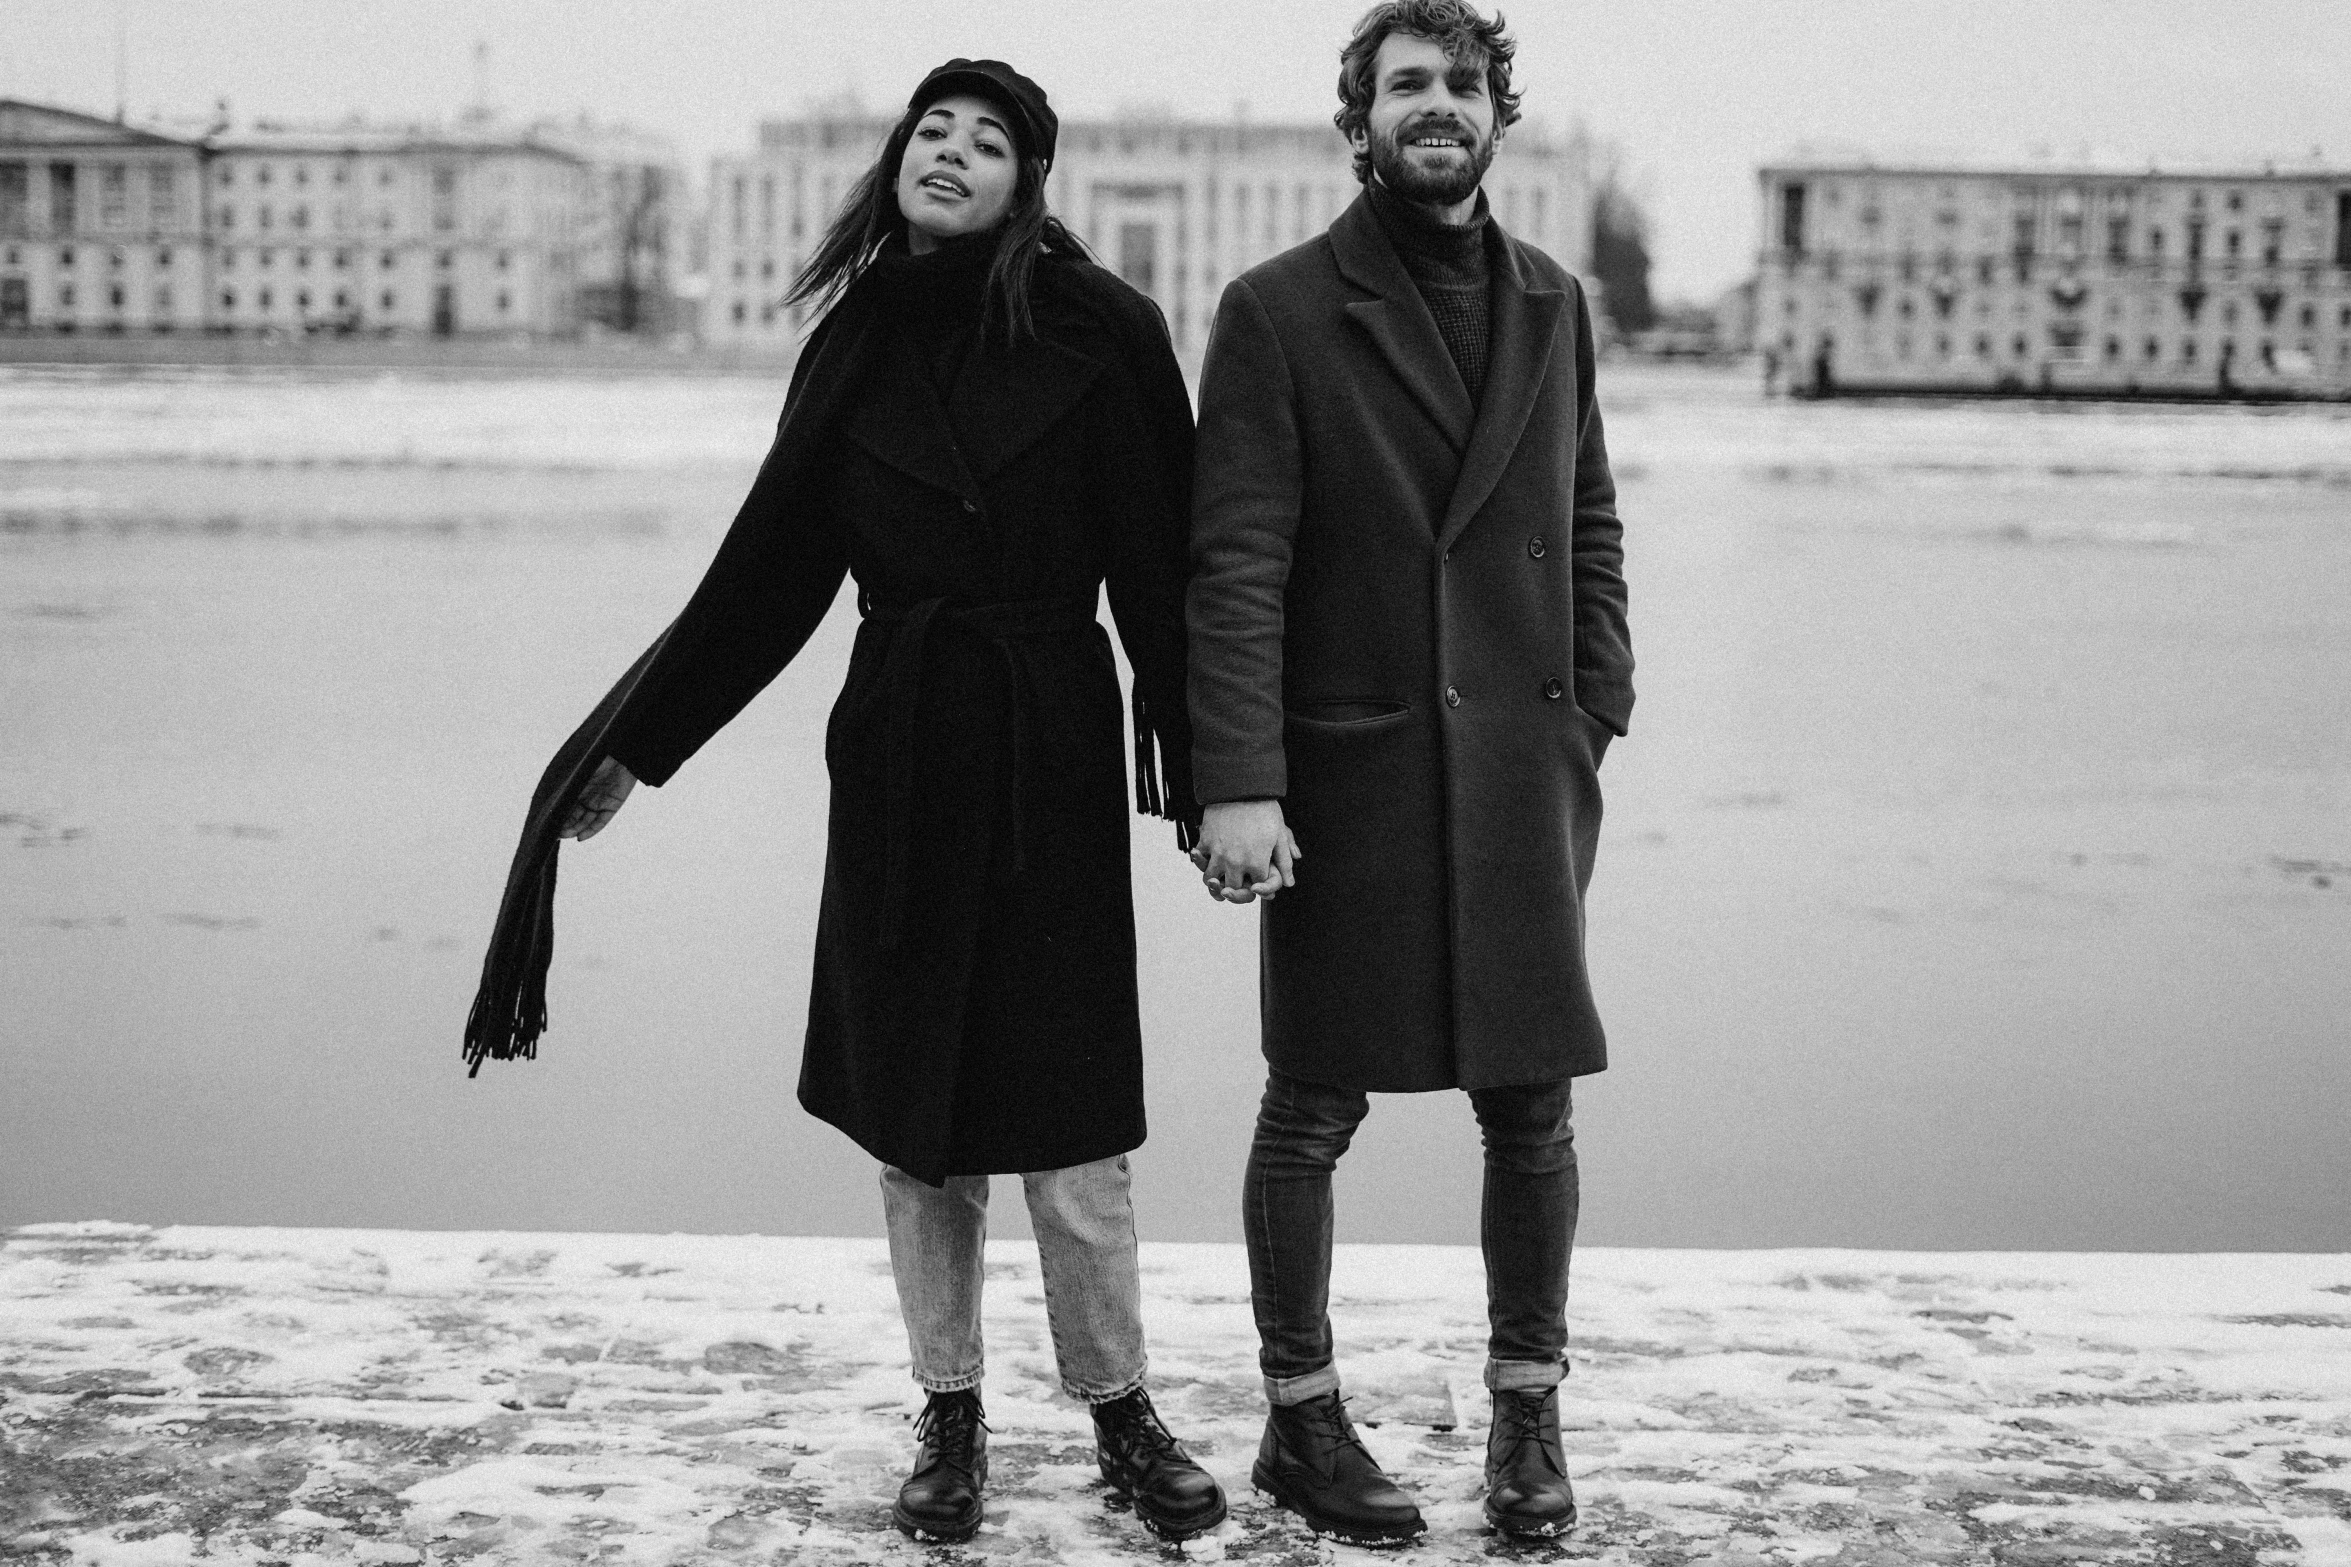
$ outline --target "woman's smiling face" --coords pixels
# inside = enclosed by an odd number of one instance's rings
[[[1017,155],[1005,111],[979,96],[959,94],[942,98],[924,111],[906,148],[896,177],[895,196],[908,224],[909,247],[919,254],[935,247],[939,241],[989,230],[999,223],[1009,209],[1017,181]]]

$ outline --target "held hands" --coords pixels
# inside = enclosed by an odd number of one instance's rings
[[[594,836],[615,816],[638,781],[630,770],[615,758],[606,757],[599,765],[580,794],[559,832],[559,837],[585,840]]]
[[[1189,858],[1200,869],[1211,897],[1241,905],[1260,898],[1270,900],[1281,890],[1295,885],[1295,864],[1304,857],[1284,819],[1279,799],[1222,802],[1205,806],[1199,838]]]

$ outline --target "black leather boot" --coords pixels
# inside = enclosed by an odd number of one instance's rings
[[[1216,1480],[1193,1461],[1157,1416],[1146,1391],[1139,1388],[1118,1399],[1092,1405],[1100,1469],[1106,1482],[1131,1501],[1137,1516],[1156,1536],[1178,1542],[1212,1530],[1228,1516],[1225,1498]]]
[[[915,1539],[953,1543],[969,1539],[978,1530],[982,1517],[981,1495],[987,1476],[986,1429],[981,1402],[975,1389],[948,1393],[932,1393],[914,1429],[920,1444],[913,1472],[902,1486],[891,1515],[898,1528]]]
[[[1252,1474],[1255,1485],[1280,1505],[1298,1514],[1315,1533],[1361,1547],[1400,1546],[1426,1530],[1414,1500],[1387,1477],[1359,1440],[1336,1392],[1294,1404],[1272,1407]]]
[[[1559,1424],[1558,1388],[1493,1392],[1493,1412],[1485,1468],[1487,1491],[1483,1512],[1488,1525],[1505,1534],[1525,1538],[1552,1538],[1569,1532],[1577,1521],[1578,1509],[1564,1463]]]

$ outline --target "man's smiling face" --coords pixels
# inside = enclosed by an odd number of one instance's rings
[[[1358,145],[1367,140],[1374,174],[1399,197],[1424,204],[1451,207],[1471,199],[1496,153],[1495,114],[1483,60],[1451,61],[1435,41],[1407,33],[1392,33],[1382,40],[1373,64],[1374,97]]]

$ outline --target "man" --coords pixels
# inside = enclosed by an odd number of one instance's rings
[[[1196,789],[1206,808],[1197,861],[1211,893],[1235,903],[1263,897],[1261,1005],[1268,1079],[1245,1182],[1245,1221],[1270,1413],[1253,1478],[1318,1531],[1360,1544],[1398,1544],[1423,1530],[1418,1510],[1357,1441],[1341,1401],[1327,1313],[1332,1171],[1374,1093],[1467,1089],[1482,1127],[1485,1163],[1482,1233],[1491,1317],[1486,1519],[1510,1535],[1556,1536],[1576,1518],[1558,1436],[1568,1265],[1578,1201],[1568,1079],[1605,1066],[1603,1036],[1585,975],[1582,907],[1600,822],[1596,767],[1633,705],[1620,530],[1593,388],[1593,344],[1583,289],[1550,258],[1498,230],[1478,187],[1516,108],[1508,35],[1461,0],[1389,0],[1366,15],[1343,52],[1339,115],[1366,189],[1325,234],[1236,278],[1221,300],[1203,374],[1190,601]]]

